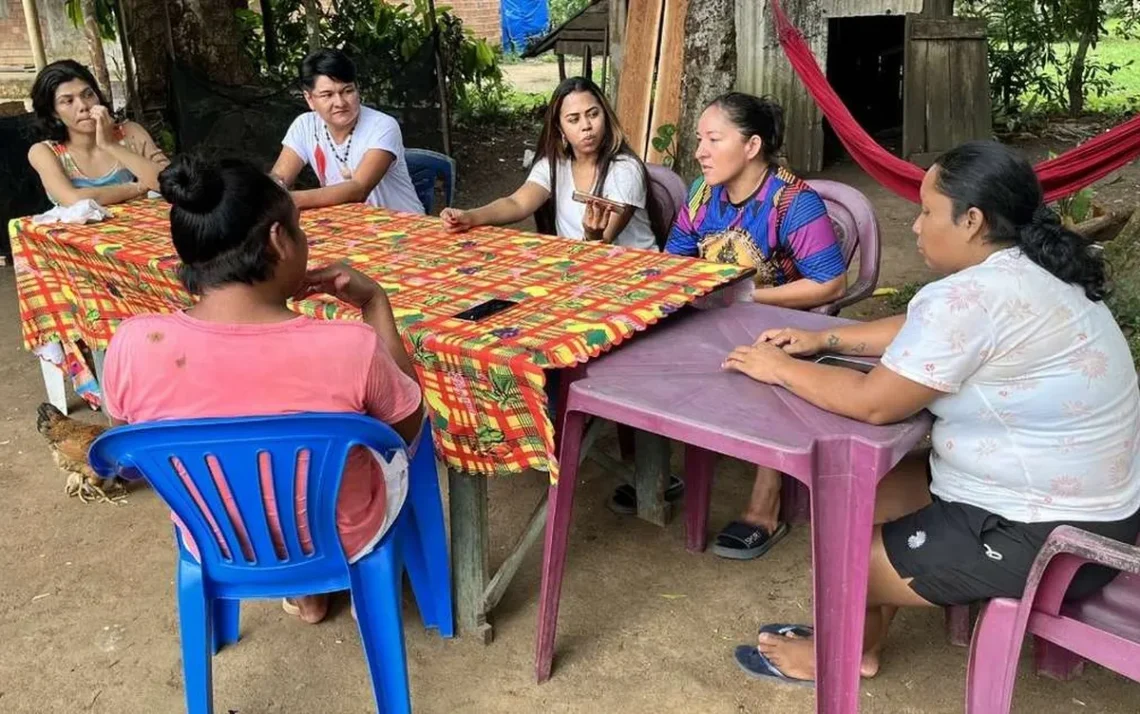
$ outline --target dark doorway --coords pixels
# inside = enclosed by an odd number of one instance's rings
[[[897,14],[862,17],[847,17],[828,20],[827,75],[829,82],[860,125],[880,143],[896,154],[900,150],[903,121],[903,70],[905,31],[905,17]],[[845,152],[829,123],[824,119],[824,162],[829,163],[844,156]]]

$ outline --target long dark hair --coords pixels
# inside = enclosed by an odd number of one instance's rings
[[[272,278],[276,257],[269,244],[270,227],[277,222],[295,234],[296,224],[294,205],[287,191],[248,161],[225,159],[214,165],[190,156],[181,156],[159,174],[161,194],[171,203],[170,224],[174,247],[182,262],[178,276],[190,294],[201,294],[211,288],[234,282],[252,284]]]
[[[111,108],[92,74],[87,67],[71,59],[66,59],[47,64],[37,75],[31,88],[31,97],[34,111],[41,129],[46,139],[62,143],[68,139],[68,129],[57,116],[55,108],[55,95],[59,85],[75,80],[80,80],[89,85],[102,105]]]
[[[535,213],[535,220],[539,233],[556,236],[557,165],[560,160],[573,160],[573,150],[563,139],[560,127],[560,115],[563,102],[571,93],[584,92],[591,94],[601,107],[605,117],[605,128],[600,146],[596,181],[591,190],[592,195],[601,197],[610,166],[618,157],[625,157],[637,163],[646,188],[646,209],[653,233],[660,240],[670,229],[664,208],[659,205],[652,191],[648,173],[642,160],[629,145],[615,113],[598,86],[590,79],[583,77],[571,77],[561,82],[552,95],[537,142],[534,161],[548,161],[550,169],[550,199]]]
[[[1032,167],[1026,159],[1009,147],[992,141],[973,141],[944,153],[935,163],[938,168],[935,185],[939,192],[951,199],[955,222],[972,207],[982,212],[988,229],[987,241],[1019,247],[1026,256],[1062,281],[1082,287],[1087,297],[1093,301],[1103,300],[1108,293],[1105,263],[1099,252],[1093,251],[1082,237],[1063,226],[1057,214],[1044,204],[1042,187]]]
[[[762,141],[761,160],[770,165],[775,164],[783,147],[785,128],[784,113],[781,105],[769,96],[760,97],[740,92],[728,92],[714,99],[706,108],[715,106],[721,109],[729,120],[747,139],[757,135]]]

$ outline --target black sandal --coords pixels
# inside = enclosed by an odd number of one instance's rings
[[[609,510],[622,515],[637,515],[637,499],[636,488],[629,484],[622,484],[615,489],[608,503]],[[666,502],[673,503],[681,499],[684,493],[684,483],[678,476],[670,476],[669,483],[665,491],[664,497]]]
[[[762,556],[774,545],[787,534],[789,529],[787,523],[780,523],[771,534],[765,528],[740,521],[733,521],[724,527],[717,536],[712,549],[715,555],[724,558],[738,560],[751,560]]]

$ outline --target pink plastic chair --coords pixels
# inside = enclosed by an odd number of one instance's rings
[[[649,177],[649,189],[663,212],[662,223],[671,228],[682,207],[686,204],[688,191],[683,179],[668,167],[655,164],[646,164]],[[659,248],[663,250],[668,237],[668,228],[665,234],[656,236]]]
[[[1010,710],[1020,651],[1025,633],[1036,636],[1035,659],[1038,673],[1060,680],[1078,675],[1086,659],[1140,682],[1140,547],[1128,545],[1069,526],[1062,526],[1053,531],[1032,566],[1022,599],[997,598],[987,603],[979,617],[970,650],[966,690],[966,714],[1000,714]],[[1077,570],[1086,563],[1099,563],[1125,572],[1096,594],[1078,602],[1064,602],[1064,596]]]
[[[853,285],[849,285],[844,295],[834,302],[817,308],[813,311],[836,316],[842,308],[852,305],[871,296],[876,286],[879,273],[880,251],[880,233],[874,209],[867,197],[853,187],[838,182],[823,180],[812,180],[807,182],[823,199],[837,235],[846,265],[850,267],[857,249],[860,257],[859,275]]]

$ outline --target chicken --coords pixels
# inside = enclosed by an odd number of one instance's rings
[[[76,496],[83,502],[104,502],[113,503],[126,496],[124,485],[115,478],[103,479],[92,470],[88,463],[88,450],[93,442],[107,427],[84,423],[67,417],[51,404],[45,403],[38,408],[37,429],[47,440],[57,466],[68,475],[64,492],[69,496]]]

